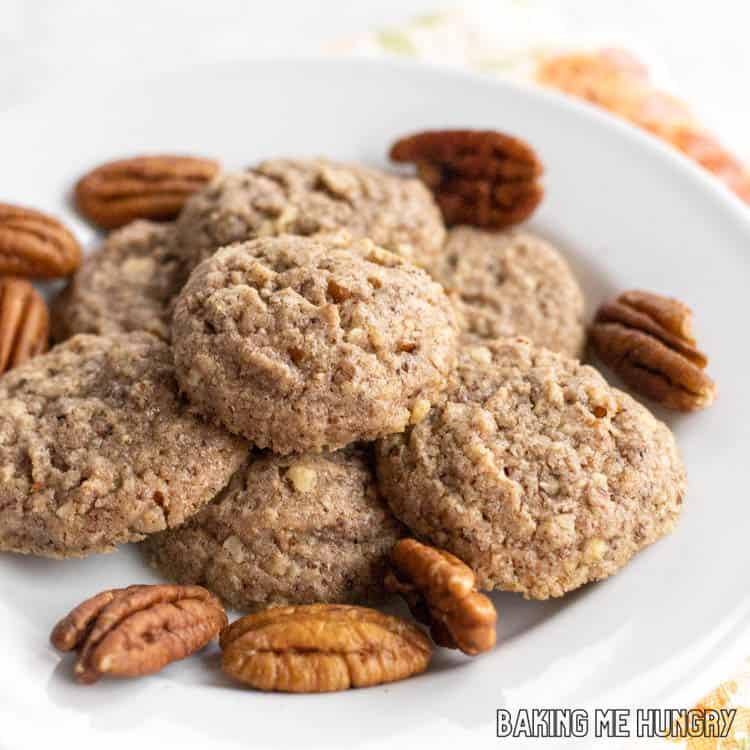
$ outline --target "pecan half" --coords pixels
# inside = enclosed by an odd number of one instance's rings
[[[717,391],[715,383],[704,371],[708,361],[706,355],[697,349],[692,330],[692,313],[689,307],[678,300],[642,291],[628,291],[601,306],[590,329],[589,340],[597,355],[636,392],[668,408],[683,411],[694,411],[707,407],[715,400]]]
[[[447,551],[431,547],[412,539],[401,539],[394,547],[391,554],[393,569],[387,574],[385,582],[387,589],[404,597],[412,613],[417,619],[430,627],[433,639],[438,645],[449,648],[457,648],[469,655],[476,655],[492,648],[496,641],[496,611],[490,599],[476,590],[474,573],[465,563]]]
[[[543,172],[543,167],[533,148],[520,139],[494,131],[456,130],[424,131],[401,139],[391,147],[390,156],[394,161],[415,163],[420,177],[432,191],[448,225],[465,224],[491,229],[501,229],[520,222],[529,217],[543,198],[543,185],[538,181]]]
[[[81,247],[71,232],[56,219],[34,209],[6,204],[0,204],[0,274],[4,274],[40,278],[51,278],[69,275],[81,264]]]
[[[221,634],[222,666],[227,675],[258,689],[302,693],[338,691],[352,687],[364,687],[400,680],[424,671],[429,663],[432,652],[430,641],[418,627],[402,620],[364,607],[330,604],[314,604],[303,606],[276,607],[243,617],[234,623]]]
[[[227,622],[226,614],[216,598],[201,586],[159,585],[135,585],[125,588],[102,592],[80,604],[57,624],[50,637],[52,644],[61,651],[79,650],[75,671],[77,681],[86,684],[94,683],[103,675],[134,677],[154,673],[170,663],[194,653],[218,635]]]
[[[81,178],[76,185],[75,198],[79,211],[92,222],[106,229],[113,229],[124,225],[135,219],[167,220],[175,218],[190,195],[204,186],[217,174],[220,168],[218,162],[208,159],[183,156],[159,155],[137,157],[109,162],[98,167]]]
[[[11,277],[0,277],[0,374],[47,350],[49,338],[49,315],[47,306],[43,298],[28,281]]]

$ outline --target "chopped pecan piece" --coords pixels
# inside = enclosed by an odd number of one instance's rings
[[[303,693],[336,691],[354,687],[364,687],[404,679],[425,670],[431,658],[432,648],[429,640],[419,628],[398,618],[364,607],[330,604],[314,604],[302,606],[274,607],[242,618],[223,631],[220,641],[223,653],[222,668],[228,675],[257,689]]]
[[[388,590],[403,596],[414,616],[420,621],[430,626],[433,639],[438,645],[449,648],[457,648],[469,655],[475,655],[491,649],[495,645],[497,613],[490,599],[476,590],[474,572],[458,558],[446,551],[425,545],[413,539],[402,539],[395,545],[391,555],[393,570],[387,574],[385,583]]]
[[[218,635],[227,622],[226,614],[216,598],[202,587],[173,585],[135,585],[125,588],[102,592],[80,604],[57,624],[51,635],[51,643],[61,651],[79,650],[75,671],[77,681],[86,684],[94,683],[103,675],[132,677],[154,673],[170,663],[194,653]]]
[[[496,131],[462,130],[424,131],[402,139],[392,146],[390,156],[394,161],[415,163],[420,177],[432,191],[448,225],[465,224],[491,229],[501,229],[525,220],[537,207],[543,196],[543,187],[539,181],[544,169],[532,147],[520,139]]]
[[[668,408],[683,411],[695,411],[709,406],[715,399],[717,390],[714,381],[703,371],[709,362],[706,355],[697,349],[692,330],[692,313],[689,307],[680,301],[643,291],[628,291],[601,306],[590,329],[590,342],[597,355],[636,392]]]

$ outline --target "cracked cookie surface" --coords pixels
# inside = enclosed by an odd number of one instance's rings
[[[520,592],[532,599],[559,596],[587,582],[602,579],[616,572],[639,550],[670,532],[679,514],[686,487],[685,472],[671,431],[628,395],[608,385],[596,370],[516,337],[462,347],[458,366],[443,397],[422,421],[404,433],[381,440],[377,448],[379,485],[396,516],[420,537],[455,554],[474,570],[480,587]]]
[[[275,159],[262,162],[254,169],[222,175],[188,201],[177,223],[178,242],[191,268],[222,246],[259,237],[286,234],[308,236],[345,229],[356,237],[365,237],[420,266],[429,267],[442,252],[445,230],[441,215],[429,191],[419,180],[401,177],[360,165],[340,163],[324,159]]]
[[[215,496],[245,458],[247,443],[194,417],[178,396],[170,348],[151,334],[140,332],[103,337],[80,334],[0,378],[0,550],[54,557],[76,557],[113,550],[116,544],[143,539],[145,535],[179,524]]]
[[[173,225],[142,221],[135,221],[111,234],[98,250],[85,258],[82,265],[54,302],[52,308],[52,333],[55,341],[60,342],[78,333],[89,333],[105,335],[142,330],[153,334],[164,340],[168,340],[173,299],[187,278],[187,270],[183,259],[175,249]]]
[[[441,286],[416,267],[365,240],[342,238],[302,238],[288,235],[242,243],[222,249],[196,269],[177,299],[173,327],[176,369],[181,388],[198,411],[261,447],[282,453],[330,450],[403,430],[411,419],[417,419],[442,389],[455,361],[457,333],[453,310]]]
[[[180,528],[150,536],[144,545],[147,556],[156,568],[177,582],[202,584],[221,597],[228,606],[247,611],[276,605],[320,602],[357,603],[381,596],[389,552],[403,531],[377,492],[369,450],[355,446],[329,454],[311,454],[282,457],[259,453],[250,457],[218,497]]]
[[[570,268],[559,252],[548,242],[528,232],[520,231],[490,232],[466,226],[449,229],[444,252],[431,269],[432,276],[445,287],[456,309],[459,326],[467,335],[482,339],[522,335],[540,346],[578,358],[583,350],[585,339],[583,294]]]

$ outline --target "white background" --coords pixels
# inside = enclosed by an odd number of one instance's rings
[[[94,93],[124,75],[179,68],[203,62],[241,59],[260,55],[314,52],[336,40],[387,25],[399,25],[415,14],[461,6],[493,23],[503,23],[496,10],[504,3],[491,0],[462,2],[437,0],[159,0],[0,0],[0,111],[29,97],[37,96],[71,78]],[[526,7],[527,12],[539,12],[539,28],[549,35],[586,35],[606,41],[628,39],[662,61],[678,92],[685,95],[704,118],[735,149],[750,158],[750,103],[748,99],[750,72],[750,4],[745,0],[505,0],[507,4]]]

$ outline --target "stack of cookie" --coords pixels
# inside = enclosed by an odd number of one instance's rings
[[[84,263],[54,305],[51,324],[58,346],[0,378],[0,549],[63,558],[110,551],[119,543],[143,541],[146,556],[171,580],[205,585],[233,607],[249,611],[275,604],[365,601],[382,594],[388,555],[397,539],[408,533],[453,553],[474,569],[479,585],[545,599],[613,574],[640,549],[670,531],[680,511],[686,476],[672,435],[645,407],[607,383],[597,371],[577,361],[584,348],[583,293],[557,249],[530,232],[459,226],[446,230],[440,210],[423,182],[367,168],[318,160],[270,160],[244,172],[220,175],[189,199],[174,223],[134,222],[114,232]]]

